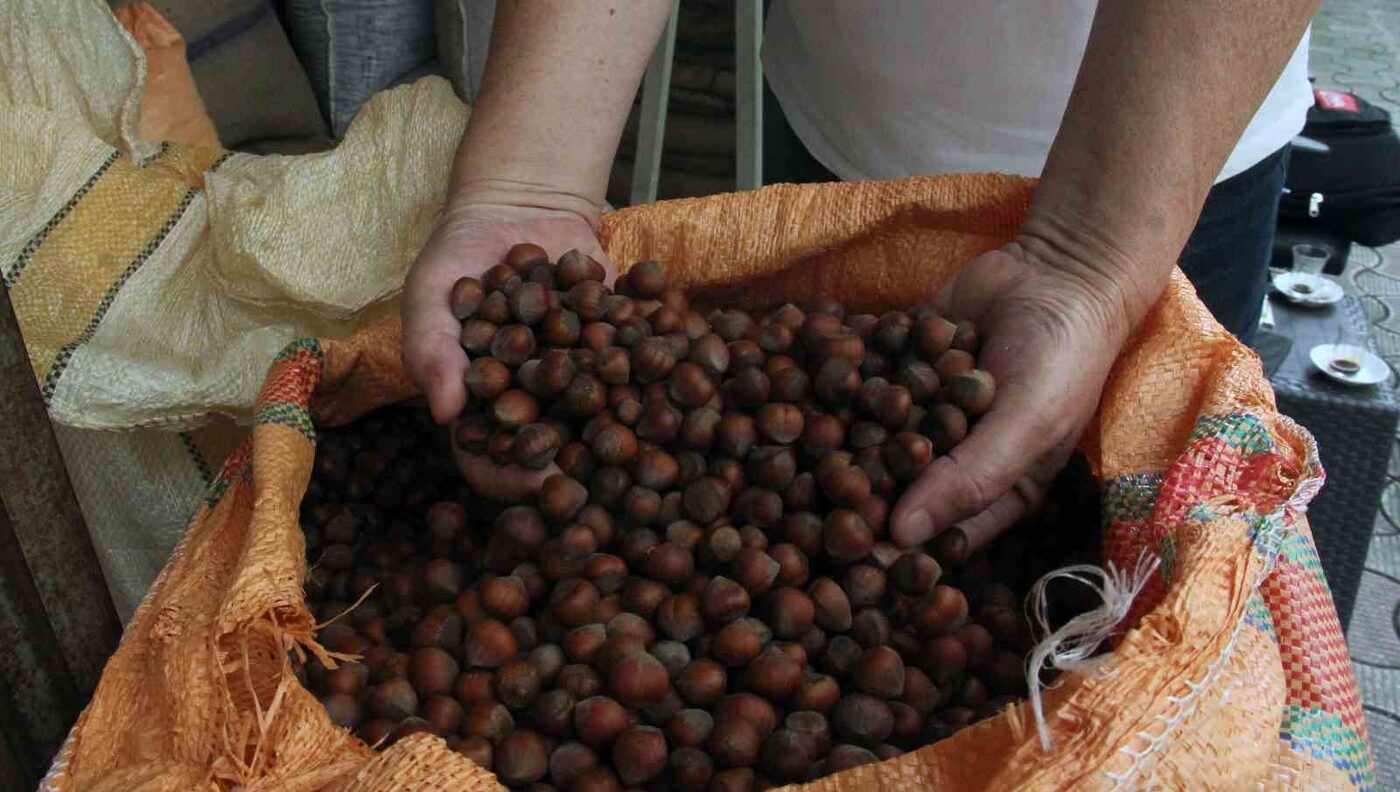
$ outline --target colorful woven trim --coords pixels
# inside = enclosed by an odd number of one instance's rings
[[[281,401],[271,401],[260,404],[255,416],[255,425],[267,425],[272,424],[285,426],[295,429],[300,432],[311,442],[315,442],[315,427],[309,412],[306,408],[298,404]]]

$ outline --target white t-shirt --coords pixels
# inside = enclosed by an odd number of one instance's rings
[[[870,3],[841,0],[773,1],[766,28],[763,55],[766,77],[797,135],[816,159],[844,180],[895,178],[915,174],[988,171],[1040,175],[1067,103],[1089,33],[1097,0],[1059,0],[1049,3],[1029,3],[1024,0],[879,0]],[[1312,96],[1307,74],[1307,33],[1221,171],[1220,180],[1239,174],[1285,144],[1302,129]]]

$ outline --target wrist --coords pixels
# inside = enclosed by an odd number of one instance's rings
[[[483,211],[512,215],[521,212],[541,212],[562,217],[572,216],[596,230],[602,210],[601,200],[568,190],[532,182],[498,178],[478,178],[454,182],[449,188],[443,218],[447,222],[455,216],[465,212],[476,213]]]
[[[1130,246],[1074,218],[1033,206],[1015,239],[1015,244],[1048,273],[1076,286],[1098,306],[1107,332],[1126,337],[1153,306],[1168,282],[1173,259],[1166,257],[1156,260],[1130,250]]]

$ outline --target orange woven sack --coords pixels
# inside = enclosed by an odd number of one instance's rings
[[[1373,766],[1354,678],[1303,510],[1322,481],[1313,445],[1306,432],[1278,413],[1256,358],[1216,325],[1179,272],[1117,363],[1083,447],[1103,488],[1106,562],[1127,570],[1146,554],[1160,561],[1101,674],[1064,676],[1045,694],[1046,748],[1024,704],[929,747],[808,784],[814,790],[1210,788],[1370,788]],[[290,671],[289,653],[321,654],[301,591],[307,569],[297,509],[312,469],[316,425],[341,425],[376,407],[416,396],[398,360],[398,325],[390,322],[340,341],[307,340],[290,346],[272,365],[259,400],[253,437],[229,458],[180,545],[142,604],[43,787],[55,790],[323,789],[364,790],[495,788],[494,778],[429,735],[415,735],[378,754],[332,723]],[[956,176],[874,183],[792,186],[642,207],[607,216],[601,235],[614,261],[660,258],[677,281],[699,295],[753,305],[834,295],[870,311],[923,299],[964,261],[1009,239],[1025,210],[1031,183],[1006,176]]]

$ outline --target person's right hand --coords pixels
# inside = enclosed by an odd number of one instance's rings
[[[553,260],[575,248],[604,264],[610,284],[616,271],[601,249],[592,225],[579,213],[525,206],[463,203],[449,206],[417,257],[405,281],[401,312],[403,325],[402,352],[407,373],[422,388],[436,423],[452,423],[466,407],[468,395],[463,381],[469,360],[459,341],[461,324],[452,313],[449,302],[451,287],[462,276],[478,277],[491,267],[503,262],[511,246],[527,241],[543,247]],[[491,498],[514,500],[530,494],[552,470],[530,471],[512,466],[499,469],[484,458],[458,453],[457,462],[472,489]]]

